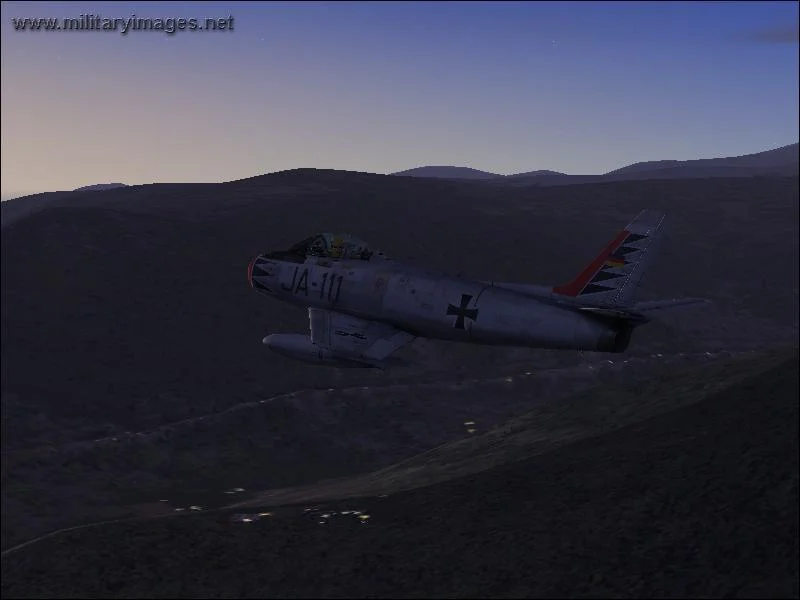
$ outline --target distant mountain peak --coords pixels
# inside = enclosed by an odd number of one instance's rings
[[[128,187],[127,184],[119,183],[103,183],[99,184],[95,184],[81,187],[72,190],[76,192],[83,191],[98,191],[123,187]]]
[[[537,170],[533,171],[521,173],[507,176],[510,177],[528,177],[551,176],[569,176],[564,173],[554,171],[550,170]]]
[[[798,142],[786,146],[751,154],[705,159],[673,160],[662,160],[638,162],[609,172],[604,175],[608,176],[629,175],[648,172],[676,169],[686,170],[690,169],[695,172],[694,176],[706,175],[711,176],[716,174],[715,170],[749,169],[754,171],[764,169],[778,169],[782,171],[791,172],[791,164],[798,164]]]
[[[467,167],[451,166],[424,166],[393,173],[390,175],[416,177],[454,179],[490,179],[504,176],[498,174],[479,170]]]

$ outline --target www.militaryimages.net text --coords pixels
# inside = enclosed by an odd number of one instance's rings
[[[132,32],[162,32],[168,35],[173,35],[181,31],[234,31],[234,17],[178,18],[170,17],[158,18],[131,16],[123,18],[111,18],[93,14],[82,14],[72,18],[11,18],[13,30],[20,32],[74,31],[79,32],[115,32],[126,35]]]

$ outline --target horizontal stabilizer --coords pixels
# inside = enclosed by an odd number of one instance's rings
[[[639,302],[629,308],[594,307],[590,306],[583,306],[578,308],[579,312],[590,313],[602,317],[625,321],[635,326],[639,324],[644,324],[650,320],[651,313],[701,304],[706,304],[710,303],[708,300],[699,298],[680,298],[674,299]]]
[[[681,308],[692,305],[705,304],[709,304],[710,300],[699,298],[678,298],[676,299],[649,301],[636,303],[633,307],[634,311],[644,314],[652,312]]]
[[[578,308],[581,312],[590,313],[602,317],[623,320],[633,323],[643,323],[647,321],[647,317],[630,310],[609,308],[593,307],[582,307]]]

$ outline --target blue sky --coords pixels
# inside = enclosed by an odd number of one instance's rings
[[[428,164],[465,166],[502,173],[549,169],[570,173],[600,173],[642,160],[698,158],[747,154],[798,141],[798,4],[794,2],[511,2],[47,3],[3,2],[2,7],[2,127],[2,197],[114,181],[127,183],[224,181],[300,166],[386,173]],[[196,18],[233,16],[233,31],[164,32],[14,31],[11,18],[76,17],[83,13],[105,17]]]

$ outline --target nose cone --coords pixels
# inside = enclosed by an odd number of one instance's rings
[[[253,287],[253,271],[254,265],[258,258],[258,256],[254,256],[250,261],[248,265],[247,274],[247,279],[250,286]]]
[[[271,293],[274,283],[277,279],[279,267],[275,262],[265,259],[263,255],[258,255],[251,260],[248,266],[248,281],[251,287],[259,292]]]

